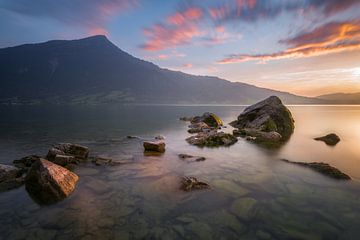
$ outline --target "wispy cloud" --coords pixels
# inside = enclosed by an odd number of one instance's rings
[[[203,31],[200,30],[198,26],[195,22],[201,18],[203,14],[201,8],[191,8],[181,11],[169,16],[164,23],[159,23],[152,26],[144,29],[144,34],[148,38],[145,44],[141,45],[141,48],[148,51],[156,51],[178,46],[190,43],[193,38],[203,35]]]
[[[217,62],[222,64],[252,61],[264,62],[272,60],[317,56],[337,52],[356,49],[360,49],[360,18],[352,21],[338,22],[331,22],[321,26],[309,32],[301,33],[294,37],[280,41],[280,43],[284,43],[291,47],[284,51],[268,54],[256,54],[252,55],[246,54],[233,54]]]
[[[81,0],[64,0],[60,1],[38,0],[34,1],[20,0],[15,1],[11,0],[2,0],[0,3],[0,8],[1,8],[24,15],[39,18],[46,18],[53,19],[66,25],[81,27],[90,34],[107,34],[106,23],[111,16],[121,13],[134,7],[139,6],[138,0],[89,0],[85,1]]]

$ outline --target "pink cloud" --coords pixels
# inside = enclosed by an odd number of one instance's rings
[[[183,64],[182,67],[187,68],[191,68],[194,66],[190,63],[185,63],[187,64]]]
[[[292,38],[280,41],[281,43],[285,43],[292,46],[284,51],[271,54],[259,54],[255,55],[243,54],[235,54],[221,60],[218,63],[222,64],[252,61],[258,61],[262,63],[272,60],[318,56],[333,53],[352,50],[356,50],[360,49],[360,19],[347,22],[334,22],[326,24],[306,33],[302,33]]]
[[[203,13],[201,9],[199,8],[193,7],[181,12],[177,12],[167,18],[167,22],[168,24],[177,25],[181,25],[186,23],[187,22],[198,20],[203,16]]]
[[[177,26],[166,26],[158,24],[144,30],[144,34],[149,38],[145,44],[141,46],[144,50],[150,51],[154,51],[161,50],[188,43],[195,37],[200,36],[203,34],[196,25],[190,24],[183,25]]]

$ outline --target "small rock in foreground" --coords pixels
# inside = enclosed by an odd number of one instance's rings
[[[326,163],[318,162],[307,163],[305,162],[295,162],[284,159],[281,160],[288,163],[289,163],[298,165],[311,168],[312,169],[322,174],[335,179],[342,180],[351,180],[351,177],[346,174],[342,172],[336,168]]]
[[[327,135],[326,136],[314,138],[314,140],[321,141],[325,142],[327,145],[334,146],[340,141],[340,137],[337,135],[333,133]]]
[[[147,151],[158,152],[162,153],[165,152],[165,143],[161,141],[153,142],[149,141],[145,141],[143,142],[143,146],[146,152]]]
[[[181,186],[180,189],[186,191],[198,190],[205,189],[209,189],[210,187],[210,185],[204,182],[198,180],[197,178],[193,177],[183,177],[181,182]]]
[[[44,159],[40,159],[33,164],[28,173],[25,180],[26,189],[32,198],[37,202],[41,204],[48,204],[56,202],[61,200],[69,196],[73,191],[79,178],[76,174],[58,165]]]

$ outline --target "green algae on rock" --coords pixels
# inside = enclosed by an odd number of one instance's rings
[[[211,147],[228,146],[232,145],[238,141],[236,137],[231,134],[230,134],[223,132],[209,131],[211,132],[201,132],[196,135],[197,136],[192,136],[186,139],[186,141],[190,144],[195,145],[201,147]]]
[[[282,159],[282,161],[289,163],[298,165],[310,168],[322,174],[332,178],[334,179],[343,180],[351,180],[351,177],[346,174],[342,172],[336,168],[326,163],[318,162],[307,163],[303,162],[296,162],[290,161],[286,159]]]

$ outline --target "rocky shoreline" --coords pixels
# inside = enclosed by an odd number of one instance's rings
[[[13,166],[0,164],[0,191],[5,191],[19,187],[25,184],[26,190],[33,199],[40,204],[49,204],[60,201],[69,196],[76,187],[79,177],[71,170],[83,162],[91,162],[96,166],[113,166],[132,163],[132,157],[118,160],[97,156],[89,156],[90,149],[85,146],[69,143],[61,143],[51,147],[48,151],[46,156],[30,155],[13,161]],[[190,122],[188,126],[188,132],[191,136],[187,137],[186,141],[191,145],[203,148],[229,147],[238,142],[238,136],[261,146],[265,145],[279,146],[285,143],[291,136],[295,128],[294,121],[290,111],[284,106],[278,97],[272,96],[258,103],[248,107],[229,125],[235,128],[231,134],[221,130],[227,128],[219,117],[213,113],[206,112],[200,116],[179,118],[183,121]],[[281,159],[284,162],[310,168],[333,179],[344,180],[351,180],[349,176],[329,164],[318,162],[311,163],[297,162]],[[130,139],[138,139],[142,144],[145,156],[158,156],[164,154],[166,150],[165,136],[157,135],[151,141],[131,136],[125,138]],[[179,182],[179,189],[186,191],[211,189],[209,184],[200,180],[193,176],[183,176]],[[203,162],[207,158],[200,156],[194,156],[184,153],[179,153],[178,159],[188,163]],[[330,134],[323,137],[314,139],[323,141],[327,144],[333,146],[341,140],[336,134]]]

